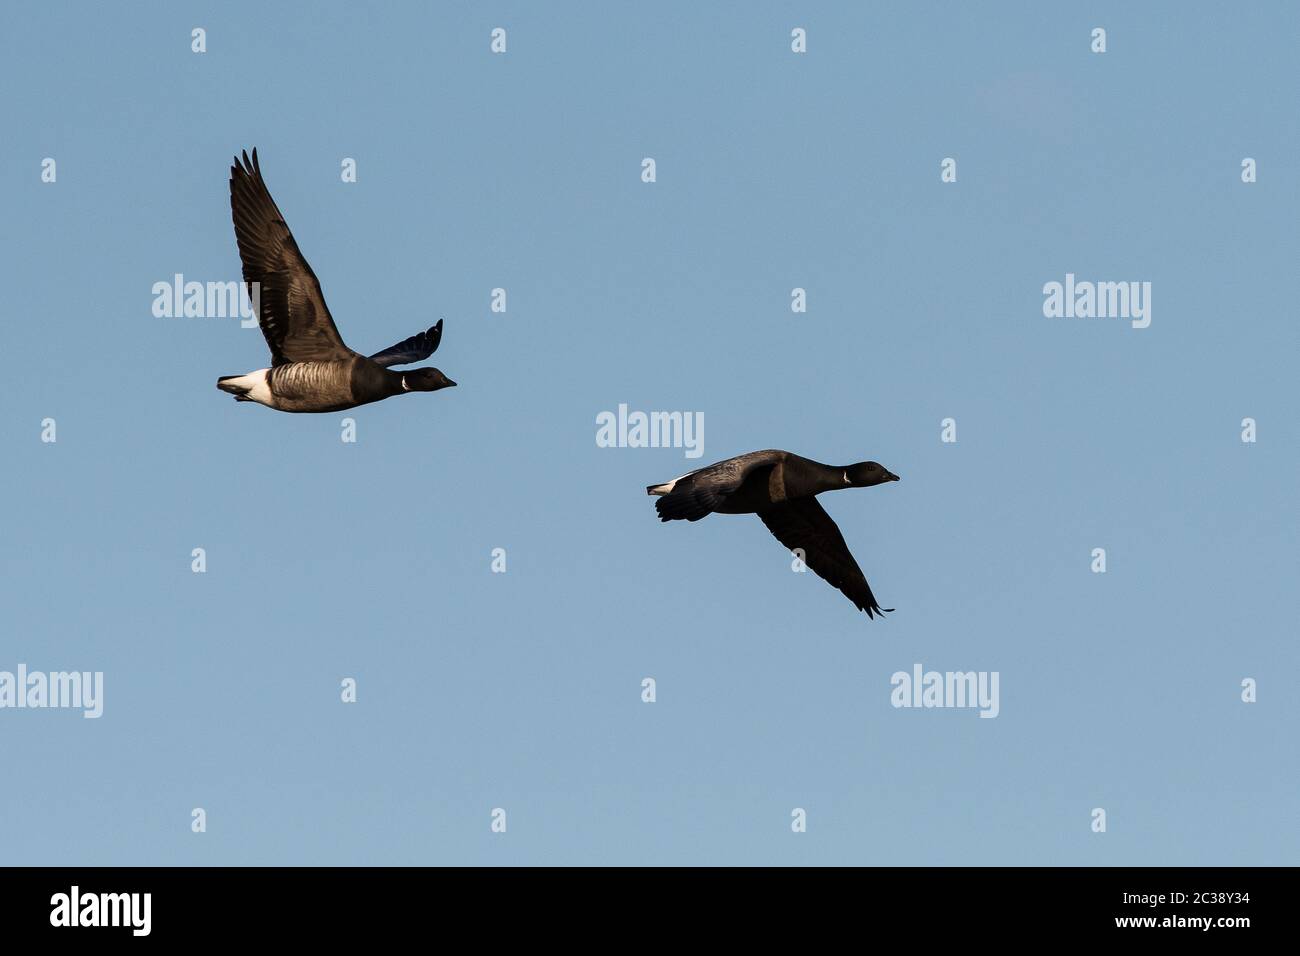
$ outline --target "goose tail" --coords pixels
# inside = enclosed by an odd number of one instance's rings
[[[250,390],[246,385],[239,384],[238,380],[245,377],[241,375],[234,375],[220,377],[217,382],[217,388],[223,391],[234,395],[237,401],[250,401],[247,395]]]

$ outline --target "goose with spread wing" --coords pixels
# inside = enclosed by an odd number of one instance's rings
[[[443,322],[367,358],[345,346],[323,297],[319,281],[302,254],[284,218],[265,186],[255,148],[250,159],[246,151],[231,167],[230,188],[232,214],[244,279],[253,302],[257,303],[259,324],[271,353],[271,366],[241,375],[219,377],[217,387],[241,401],[251,401],[285,412],[335,412],[410,392],[429,392],[456,385],[437,368],[425,367],[397,373],[391,367],[422,362],[439,347]]]
[[[694,471],[669,482],[647,487],[647,493],[658,497],[655,506],[661,521],[684,520],[695,522],[711,513],[756,514],[777,539],[822,578],[842,592],[859,609],[871,617],[894,610],[881,608],[837,526],[815,497],[824,492],[854,487],[869,487],[900,479],[878,463],[869,461],[845,466],[829,466],[779,449],[750,452]]]

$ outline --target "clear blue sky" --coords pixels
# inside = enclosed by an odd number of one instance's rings
[[[27,864],[545,863],[1297,864],[1297,436],[1295,4],[1055,4],[342,4],[8,5],[0,16],[4,302],[2,669],[103,670],[105,713],[0,710],[0,862]],[[252,146],[349,345],[371,352],[445,318],[437,364],[461,387],[357,409],[358,442],[340,442],[340,415],[293,416],[231,401],[214,379],[267,365],[262,336],[232,320],[154,318],[153,282],[239,276],[226,184],[231,154]],[[836,463],[878,459],[903,481],[824,499],[891,617],[875,623],[790,559],[752,516],[660,525],[643,487],[713,460],[769,446]],[[890,707],[891,673],[925,668],[1000,672],[1000,717]],[[1044,318],[1042,286],[1065,277],[1152,282],[1153,324]],[[595,416],[618,406],[705,414],[705,456],[693,463],[678,449],[597,448]],[[808,54],[790,52],[791,28],[808,29]],[[508,30],[508,53],[489,53],[490,30]],[[1108,53],[1089,52],[1092,27],[1106,27]],[[808,313],[790,312],[791,288],[807,288]],[[490,833],[491,808],[507,809],[508,833]],[[339,702],[342,678],[358,680],[358,703]],[[507,288],[508,312],[489,311],[491,288]],[[958,182],[940,183],[942,158],[958,159]],[[508,573],[490,573],[491,549],[506,548]],[[358,160],[358,183],[340,182],[342,158]],[[807,809],[808,833],[790,832],[792,808]],[[1107,809],[1108,833],[1090,832],[1092,808]],[[1107,549],[1108,573],[1090,573],[1094,547]],[[1241,183],[1242,158],[1258,161],[1258,183]],[[939,442],[944,417],[957,420],[957,444]],[[194,26],[206,28],[208,53],[190,52]],[[1242,418],[1258,420],[1258,442],[1240,441]],[[193,807],[207,810],[208,832],[190,832]],[[1245,677],[1258,680],[1258,703],[1239,700]],[[642,158],[657,160],[657,183],[641,183]],[[57,160],[57,183],[39,181],[44,157]],[[57,444],[39,441],[45,417],[57,420]],[[645,676],[657,679],[657,703],[639,698]]]

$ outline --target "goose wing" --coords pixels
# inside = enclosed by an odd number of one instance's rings
[[[807,566],[851,600],[858,609],[867,613],[870,618],[894,609],[882,609],[876,600],[864,575],[850,551],[839,529],[814,496],[786,501],[759,511],[758,515],[768,529],[788,549],[802,551],[802,559]]]
[[[444,322],[440,319],[434,326],[425,331],[410,337],[371,356],[371,360],[382,366],[406,365],[421,361],[429,357],[439,346]]]
[[[319,281],[302,254],[284,218],[264,184],[255,148],[250,162],[247,152],[232,165],[230,183],[232,216],[246,284],[259,284],[259,322],[276,366],[296,362],[341,360],[354,354],[343,342],[323,297]]]

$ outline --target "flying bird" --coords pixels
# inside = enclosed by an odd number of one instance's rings
[[[319,281],[297,245],[285,219],[266,188],[255,148],[250,159],[246,151],[231,167],[230,188],[232,216],[245,280],[254,302],[259,302],[259,324],[271,353],[271,366],[241,375],[219,377],[217,387],[241,401],[252,401],[284,412],[335,412],[410,392],[430,392],[456,385],[437,368],[426,367],[397,372],[390,367],[413,364],[429,357],[439,346],[443,321],[367,358],[345,346],[323,297]]]
[[[666,483],[647,486],[647,494],[659,496],[654,505],[662,522],[681,519],[697,521],[714,512],[726,514],[757,514],[768,529],[789,551],[800,551],[804,564],[841,592],[870,618],[893,610],[880,607],[840,531],[816,498],[819,493],[853,487],[869,487],[900,479],[875,461],[832,467],[782,450],[763,450],[737,456],[697,470]]]

